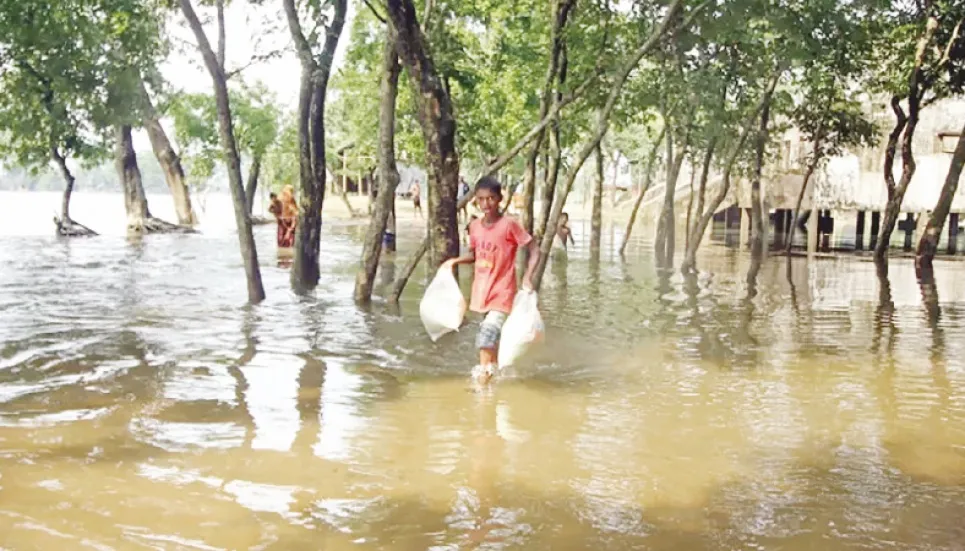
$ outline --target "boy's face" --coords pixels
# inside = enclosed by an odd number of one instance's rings
[[[487,217],[491,217],[498,213],[499,204],[501,200],[501,196],[488,189],[482,188],[475,191],[475,199],[478,207]]]

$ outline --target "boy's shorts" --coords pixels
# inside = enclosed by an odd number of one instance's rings
[[[489,311],[486,315],[481,324],[476,339],[476,345],[477,349],[496,349],[498,345],[501,329],[507,318],[507,314],[496,311]]]

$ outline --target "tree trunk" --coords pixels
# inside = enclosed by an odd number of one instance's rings
[[[569,169],[564,186],[556,199],[540,245],[540,257],[533,278],[534,288],[538,289],[552,248],[552,239],[557,229],[560,217],[565,206],[566,200],[579,171],[592,152],[601,142],[609,127],[609,117],[615,107],[624,86],[631,73],[645,55],[658,45],[664,35],[669,29],[681,8],[681,0],[673,0],[660,24],[655,28],[647,39],[626,60],[613,82],[605,104],[599,113],[593,133],[576,156],[574,164]],[[696,9],[680,27],[687,27],[697,13]]]
[[[57,148],[52,148],[52,156],[60,169],[65,181],[65,188],[62,199],[61,210],[61,219],[65,222],[71,221],[69,207],[73,189],[75,182],[75,178],[69,169],[66,163],[66,158],[62,156]]]
[[[939,199],[929,218],[919,243],[916,255],[916,265],[919,270],[931,270],[932,262],[937,251],[939,240],[952,204],[953,198],[956,192],[965,161],[965,127],[959,136]]]
[[[360,268],[357,274],[354,296],[357,302],[370,302],[387,224],[392,213],[395,200],[395,191],[399,184],[400,177],[396,164],[394,144],[395,134],[395,115],[399,76],[401,69],[395,48],[396,36],[390,29],[387,34],[383,52],[379,129],[379,191],[363,248]]]
[[[560,133],[558,121],[554,121],[549,132],[548,149],[548,162],[541,194],[541,204],[539,217],[535,231],[535,236],[540,240],[546,233],[546,229],[552,210],[558,182],[561,163]]]
[[[140,81],[140,92],[144,110],[143,123],[151,143],[153,151],[164,173],[165,179],[173,198],[176,213],[180,224],[190,226],[197,224],[197,217],[192,208],[189,191],[180,158],[173,148],[161,124],[143,81]]]
[[[261,170],[262,159],[260,155],[255,155],[252,160],[245,189],[245,194],[246,206],[249,217],[253,212],[253,208]]]
[[[876,259],[881,260],[885,258],[890,247],[890,240],[899,216],[904,196],[916,170],[913,148],[913,139],[918,122],[921,102],[924,93],[921,89],[922,68],[927,51],[938,26],[937,19],[933,15],[927,19],[925,30],[917,42],[914,62],[909,78],[907,99],[908,103],[908,115],[906,116],[900,105],[900,97],[892,96],[891,105],[896,117],[896,124],[889,138],[885,156],[884,176],[888,194],[886,207],[874,253]],[[894,179],[894,162],[898,138],[902,135],[902,173],[897,185]]]
[[[688,200],[685,223],[685,250],[689,243],[690,234],[689,232],[692,222],[694,205],[695,203],[695,190],[694,186],[696,175],[695,166],[693,163],[694,159],[691,156],[691,162],[690,177],[688,191]]]
[[[140,171],[137,162],[136,154],[133,147],[131,125],[118,125],[115,130],[115,168],[123,188],[127,218],[127,231],[139,233],[144,231],[147,220],[151,218],[144,190]]]
[[[675,251],[675,232],[676,228],[675,205],[676,189],[683,163],[686,158],[689,145],[689,129],[692,113],[691,111],[681,122],[682,136],[679,146],[679,151],[675,157],[673,153],[673,145],[672,118],[666,117],[667,123],[671,130],[667,135],[667,177],[665,185],[664,201],[659,219],[655,244],[657,265],[666,268],[672,268]]]
[[[602,218],[603,189],[604,173],[604,164],[602,146],[598,144],[595,151],[595,166],[591,222],[590,256],[599,259],[601,246]]]
[[[548,162],[543,183],[540,213],[535,235],[539,238],[545,234],[547,223],[549,219],[556,191],[561,163],[561,151],[559,119],[557,115],[551,123],[548,144]],[[562,53],[561,65],[558,71],[557,90],[561,89],[565,82],[567,75],[567,65],[565,49]],[[560,94],[558,90],[553,97],[554,105],[560,101]]]
[[[219,121],[219,134],[229,180],[229,186],[232,196],[241,254],[243,259],[246,274],[249,302],[256,303],[262,301],[265,296],[252,229],[251,221],[246,209],[240,162],[233,126],[231,110],[223,65],[219,64],[190,0],[179,0],[182,10],[192,29],[213,82]]]
[[[898,189],[900,184],[895,182],[894,175],[894,166],[897,147],[902,135],[906,130],[911,122],[900,105],[900,98],[892,96],[891,105],[896,117],[896,121],[886,146],[884,164],[884,176],[888,197],[884,214],[874,252],[874,257],[878,260],[884,260],[890,247],[890,240],[900,214],[900,210],[903,194],[899,197]],[[904,180],[905,173],[909,170],[909,165],[904,165],[901,179]],[[912,157],[912,167],[915,165]],[[906,132],[906,141],[909,136]]]
[[[802,185],[797,198],[793,215],[790,229],[785,246],[786,253],[790,254],[793,244],[793,240],[797,226],[799,222],[801,208],[806,191],[812,177],[820,161],[819,153],[821,147],[822,135],[819,133],[814,143],[811,162],[808,165],[803,178]]]
[[[653,144],[649,153],[643,177],[644,181],[636,198],[630,213],[623,239],[619,252],[621,256],[624,256],[638,213],[640,207],[646,194],[652,185],[653,169],[656,159],[666,131],[666,125],[664,125]]]
[[[88,236],[97,236],[96,232],[76,222],[71,218],[69,207],[73,189],[75,182],[75,178],[69,169],[66,163],[66,159],[60,152],[56,146],[51,147],[51,156],[60,170],[65,182],[65,187],[62,199],[61,210],[61,214],[59,218],[55,217],[54,221],[58,234],[65,237]]]
[[[570,9],[575,4],[575,0],[553,0],[552,5],[554,16],[554,25],[551,30],[551,49],[549,62],[540,99],[539,114],[540,120],[546,116],[554,100],[553,85],[557,77],[563,43],[562,31],[566,24]],[[523,191],[525,205],[522,219],[523,227],[532,235],[534,228],[534,202],[536,190],[536,166],[540,151],[543,145],[545,131],[540,131],[534,141],[527,157],[524,174]]]
[[[704,211],[699,211],[695,217],[696,221],[689,240],[689,246],[686,251],[684,260],[681,267],[681,271],[686,272],[694,271],[696,267],[696,253],[700,245],[707,227],[729,191],[732,171],[749,135],[751,125],[755,122],[765,107],[769,103],[783,70],[779,69],[772,77],[767,88],[761,97],[753,112],[745,119],[740,130],[740,135],[725,162],[721,188]]]
[[[536,141],[527,157],[524,172],[523,188],[524,204],[521,222],[528,233],[532,235],[534,228],[534,224],[537,162],[540,150],[543,140],[543,133],[536,137]]]
[[[759,130],[757,137],[754,174],[751,184],[752,221],[751,230],[751,265],[747,277],[748,286],[756,285],[756,280],[763,260],[764,250],[764,235],[765,231],[764,224],[761,188],[762,171],[768,136],[770,102],[766,102],[761,115]]]
[[[687,230],[688,236],[685,251],[690,249],[691,244],[693,226],[696,226],[697,219],[704,210],[706,199],[706,192],[711,166],[718,144],[719,136],[715,134],[710,139],[702,161],[702,168],[697,196],[696,210],[687,226]]]
[[[297,290],[306,290],[316,286],[320,276],[320,240],[323,206],[326,188],[325,141],[325,104],[328,84],[336,50],[344,25],[347,8],[347,0],[335,0],[334,18],[325,28],[325,39],[321,55],[316,58],[311,45],[303,32],[294,0],[283,0],[284,7],[289,27],[301,64],[301,74],[298,116],[299,141],[300,191],[299,217],[296,232],[295,255],[291,272],[292,285]]]
[[[672,266],[675,246],[675,226],[674,201],[676,193],[676,186],[686,153],[688,137],[685,129],[684,138],[680,145],[680,150],[675,157],[673,146],[674,135],[672,131],[666,134],[667,172],[665,186],[664,200],[656,231],[655,244],[655,253],[657,265],[668,268]],[[667,125],[671,124],[667,117]],[[684,128],[690,123],[686,122]]]
[[[456,123],[449,95],[437,72],[426,40],[419,25],[412,0],[388,0],[387,11],[398,36],[397,48],[401,62],[406,68],[417,97],[418,115],[426,146],[426,165],[430,189],[428,196],[428,210],[431,244],[429,248],[430,262],[434,267],[459,254],[460,247],[458,227],[457,200],[459,181],[459,159],[456,149]]]

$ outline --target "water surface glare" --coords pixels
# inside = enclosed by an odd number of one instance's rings
[[[482,392],[468,382],[476,320],[459,333],[430,344],[418,318],[418,302],[427,276],[421,269],[397,309],[379,299],[369,308],[359,308],[350,299],[364,226],[331,221],[324,226],[322,282],[310,296],[296,296],[274,254],[272,227],[256,229],[268,300],[247,307],[240,259],[227,208],[197,236],[150,236],[136,243],[116,234],[64,242],[49,236],[49,211],[31,207],[30,194],[1,194],[0,218],[22,211],[43,217],[0,222],[0,549],[325,550],[586,549],[936,550],[965,548],[965,285],[965,263],[941,261],[935,286],[917,284],[910,262],[893,260],[888,278],[879,277],[872,263],[853,258],[793,260],[789,278],[783,258],[766,261],[755,299],[747,300],[745,254],[710,246],[696,278],[658,275],[644,234],[621,263],[611,251],[620,231],[606,232],[601,262],[589,259],[585,226],[575,223],[577,246],[568,262],[553,261],[541,297],[548,342],[532,359]],[[120,196],[79,196],[77,220],[111,226],[124,220]],[[419,222],[407,222],[400,238],[399,265],[419,235]],[[394,259],[386,260],[379,285],[394,278]]]

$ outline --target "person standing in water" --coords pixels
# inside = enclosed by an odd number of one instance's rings
[[[270,192],[269,197],[269,205],[268,212],[273,215],[277,222],[281,216],[282,206],[280,200],[275,192]]]
[[[523,278],[523,292],[533,292],[532,277],[539,259],[538,246],[517,219],[502,214],[499,208],[503,197],[501,185],[495,178],[485,177],[476,184],[474,193],[477,206],[482,212],[482,217],[473,220],[469,227],[470,241],[469,254],[448,260],[443,265],[450,269],[461,264],[475,264],[469,310],[484,315],[475,343],[479,353],[479,364],[474,370],[473,376],[481,382],[486,382],[495,374],[500,333],[502,327],[511,310],[517,291],[515,261],[519,247],[526,247],[529,252],[529,262]]]
[[[422,217],[421,200],[421,187],[419,181],[415,180],[409,190],[414,210],[414,213],[418,213],[419,216]]]
[[[568,244],[575,244],[571,229],[568,224],[569,220],[568,214],[564,212],[561,215],[556,236],[553,243],[553,249],[555,253],[564,255],[567,254],[568,248]]]
[[[286,185],[283,189],[280,200],[280,214],[278,217],[278,227],[276,239],[278,248],[290,248],[294,246],[295,240],[295,230],[297,225],[298,213],[298,209],[296,201],[294,197],[294,191],[292,185]]]

